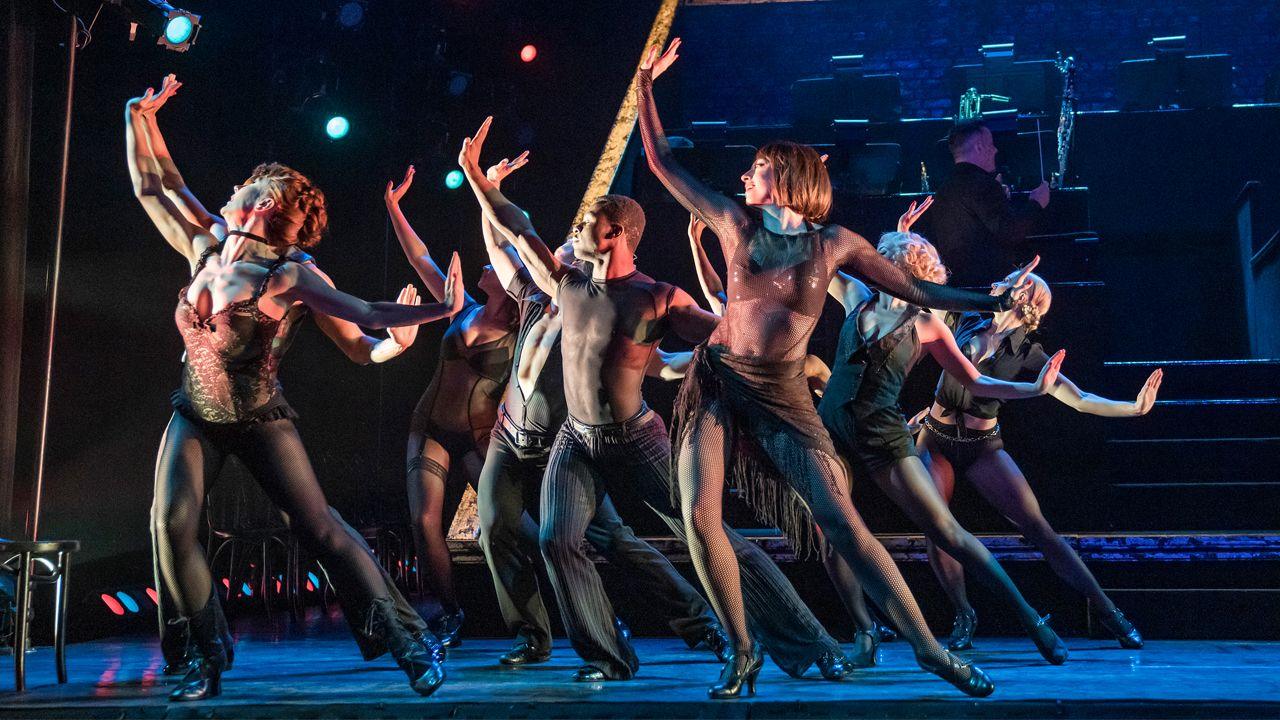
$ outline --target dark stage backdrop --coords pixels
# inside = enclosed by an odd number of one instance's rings
[[[167,247],[133,198],[124,160],[123,103],[173,71],[185,85],[160,115],[160,123],[185,179],[207,206],[217,209],[258,161],[279,160],[310,174],[327,193],[332,231],[314,254],[339,287],[368,299],[391,299],[406,282],[417,282],[387,227],[381,191],[412,162],[418,167],[416,184],[403,205],[409,218],[439,258],[459,247],[467,281],[474,284],[484,259],[475,204],[467,189],[446,190],[443,182],[463,139],[489,112],[497,116],[488,149],[492,160],[529,148],[533,159],[507,186],[551,240],[566,232],[640,52],[658,2],[514,2],[508,1],[370,2],[365,23],[355,31],[337,31],[331,12],[336,2],[191,1],[183,6],[205,17],[197,45],[187,54],[166,52],[144,31],[129,45],[125,20],[105,9],[79,62],[67,225],[42,535],[80,538],[85,561],[145,550],[155,451],[170,413],[168,395],[178,385],[182,345],[171,318],[178,290],[188,280],[185,262]],[[387,366],[354,366],[308,321],[283,367],[282,379],[322,483],[332,502],[354,520],[404,512],[403,450],[409,413],[432,373],[441,326],[425,326],[415,347]],[[22,444],[34,448],[33,419],[38,405],[46,246],[51,237],[62,97],[64,20],[51,3],[42,3],[33,161],[33,196]],[[352,120],[350,136],[336,143],[323,138],[322,124],[327,110],[340,110]],[[469,87],[457,98],[445,90],[452,71],[470,76]],[[536,62],[523,64],[517,54],[526,42],[539,47]],[[30,452],[19,463],[19,478],[30,477]],[[328,96],[309,99],[327,81]]]

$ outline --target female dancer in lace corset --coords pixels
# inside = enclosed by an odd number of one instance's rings
[[[722,526],[722,495],[726,479],[744,490],[750,502],[804,547],[815,521],[835,549],[857,570],[868,591],[910,642],[920,665],[973,695],[988,695],[994,688],[981,670],[952,658],[932,637],[910,593],[889,556],[866,527],[850,501],[843,472],[811,401],[802,370],[808,342],[824,302],[827,285],[841,266],[890,293],[926,307],[996,310],[1009,304],[1009,297],[981,296],[914,279],[879,255],[862,237],[838,225],[823,225],[833,197],[829,179],[817,151],[792,143],[773,143],[762,148],[743,178],[747,204],[759,210],[750,214],[730,199],[710,189],[675,162],[660,125],[651,82],[675,61],[678,40],[663,54],[653,47],[642,63],[637,85],[641,136],[649,167],[681,204],[709,226],[719,239],[728,267],[725,319],[700,348],[678,398],[673,430],[676,471],[693,563],[736,649],[710,693],[717,698],[737,697],[745,684],[751,690],[762,663],[745,621],[738,568]],[[784,476],[777,468],[796,469]]]
[[[957,476],[972,482],[981,495],[1016,526],[1020,533],[1040,549],[1053,571],[1076,591],[1090,599],[1102,625],[1127,649],[1142,648],[1142,635],[1109,598],[1075,551],[1057,534],[1044,517],[1029,483],[1011,456],[1005,451],[998,418],[1001,400],[978,398],[948,373],[940,377],[933,404],[919,415],[923,426],[917,438],[919,450],[945,503],[950,501]],[[1007,381],[1040,371],[1049,360],[1041,345],[1028,339],[1049,309],[1051,295],[1048,285],[1036,275],[1031,275],[1032,284],[1016,292],[1014,309],[987,316],[971,313],[950,316],[959,350],[982,372]],[[1153,408],[1164,373],[1159,368],[1150,375],[1133,402],[1110,400],[1081,390],[1060,374],[1048,394],[1078,411],[1105,417],[1139,417]],[[935,572],[956,609],[955,623],[947,645],[956,651],[971,647],[977,617],[965,594],[965,568],[952,555],[929,540],[929,558]],[[1012,278],[993,285],[993,292],[1003,292]]]
[[[517,305],[507,294],[492,267],[486,264],[478,285],[487,298],[483,305],[464,292],[464,305],[444,334],[434,374],[412,415],[406,454],[408,499],[420,574],[441,604],[441,613],[430,621],[431,628],[447,646],[455,645],[464,616],[454,587],[452,561],[446,541],[447,522],[457,511],[468,481],[476,487],[511,363],[516,337]],[[384,198],[400,247],[432,296],[441,301],[444,297],[445,276],[398,206],[412,183],[415,169],[410,166],[398,187],[388,181]]]
[[[462,307],[456,256],[451,267],[446,303],[420,305],[411,287],[401,293],[399,303],[369,303],[336,290],[301,251],[318,243],[328,222],[324,196],[304,175],[280,164],[260,165],[234,192],[217,217],[208,212],[186,186],[171,159],[155,121],[155,112],[180,86],[170,75],[159,94],[149,92],[128,102],[125,113],[127,158],[136,198],[169,244],[189,261],[191,279],[180,293],[175,318],[186,348],[182,387],[174,395],[175,411],[164,434],[157,464],[153,521],[161,578],[178,614],[187,620],[195,657],[184,680],[170,696],[175,701],[198,700],[217,695],[228,658],[221,613],[197,535],[206,486],[215,480],[228,456],[237,455],[285,515],[302,544],[323,563],[347,605],[362,615],[354,624],[386,644],[418,693],[430,694],[444,681],[442,655],[434,638],[416,639],[396,615],[383,576],[367,551],[347,533],[326,502],[293,422],[296,416],[283,396],[276,374],[298,322],[309,308],[330,335],[357,336],[372,360],[389,352],[352,323],[373,327],[409,326],[452,316]]]
[[[854,477],[872,479],[931,540],[959,559],[1012,606],[1042,655],[1053,664],[1065,662],[1068,651],[1046,621],[1029,605],[992,554],[954,519],[919,459],[899,406],[899,397],[908,374],[924,353],[931,355],[957,383],[975,395],[1008,399],[1037,396],[1051,388],[1064,353],[1044,363],[1036,383],[1014,383],[981,375],[958,349],[949,329],[938,316],[912,304],[872,291],[854,278],[839,272],[828,290],[845,308],[846,318],[840,334],[831,377],[818,410],[831,437]],[[942,283],[948,275],[933,246],[917,234],[902,230],[882,236],[877,250],[917,278]],[[874,662],[877,637],[871,633],[859,580],[840,556],[824,546],[824,560],[841,598],[859,624],[857,657]],[[898,227],[910,226],[910,210]]]

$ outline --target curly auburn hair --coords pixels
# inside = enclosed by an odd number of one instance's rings
[[[823,223],[829,215],[833,200],[833,191],[828,171],[818,152],[810,146],[788,141],[774,141],[766,144],[757,150],[756,158],[768,160],[772,167],[774,176],[773,200],[776,205],[793,210],[812,223]]]
[[[267,221],[268,236],[284,244],[295,245],[304,249],[313,247],[319,243],[327,229],[328,221],[325,195],[307,176],[285,165],[275,162],[259,164],[243,184],[248,185],[260,180],[266,180],[271,194],[276,202],[276,210]]]
[[[949,271],[942,262],[936,248],[921,235],[911,232],[887,232],[882,235],[876,249],[888,259],[918,279],[941,284],[946,284]]]

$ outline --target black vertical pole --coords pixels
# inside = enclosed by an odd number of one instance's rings
[[[67,50],[67,72],[63,136],[56,227],[54,239],[49,287],[49,301],[43,394],[39,423],[39,438],[35,485],[29,525],[29,536],[33,541],[38,539],[39,524],[46,457],[49,413],[62,251],[64,230],[74,93],[75,73],[79,35],[79,19],[73,14],[69,14],[70,31]]]

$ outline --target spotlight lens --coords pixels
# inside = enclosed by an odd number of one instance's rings
[[[523,47],[520,52],[520,57],[522,61],[528,63],[533,61],[537,55],[537,49],[534,45],[530,44]]]
[[[445,175],[445,184],[448,189],[456,189],[462,186],[465,179],[463,173],[459,170],[453,170]]]
[[[194,26],[190,18],[184,15],[177,15],[168,19],[165,28],[165,37],[167,41],[173,44],[181,44],[187,42],[190,38],[194,30]]]
[[[333,116],[327,122],[325,128],[327,134],[330,138],[335,140],[343,138],[348,134],[350,127],[349,121],[343,116]]]
[[[364,8],[362,4],[353,0],[345,3],[339,8],[338,15],[339,22],[343,27],[352,28],[360,24],[364,18]]]

